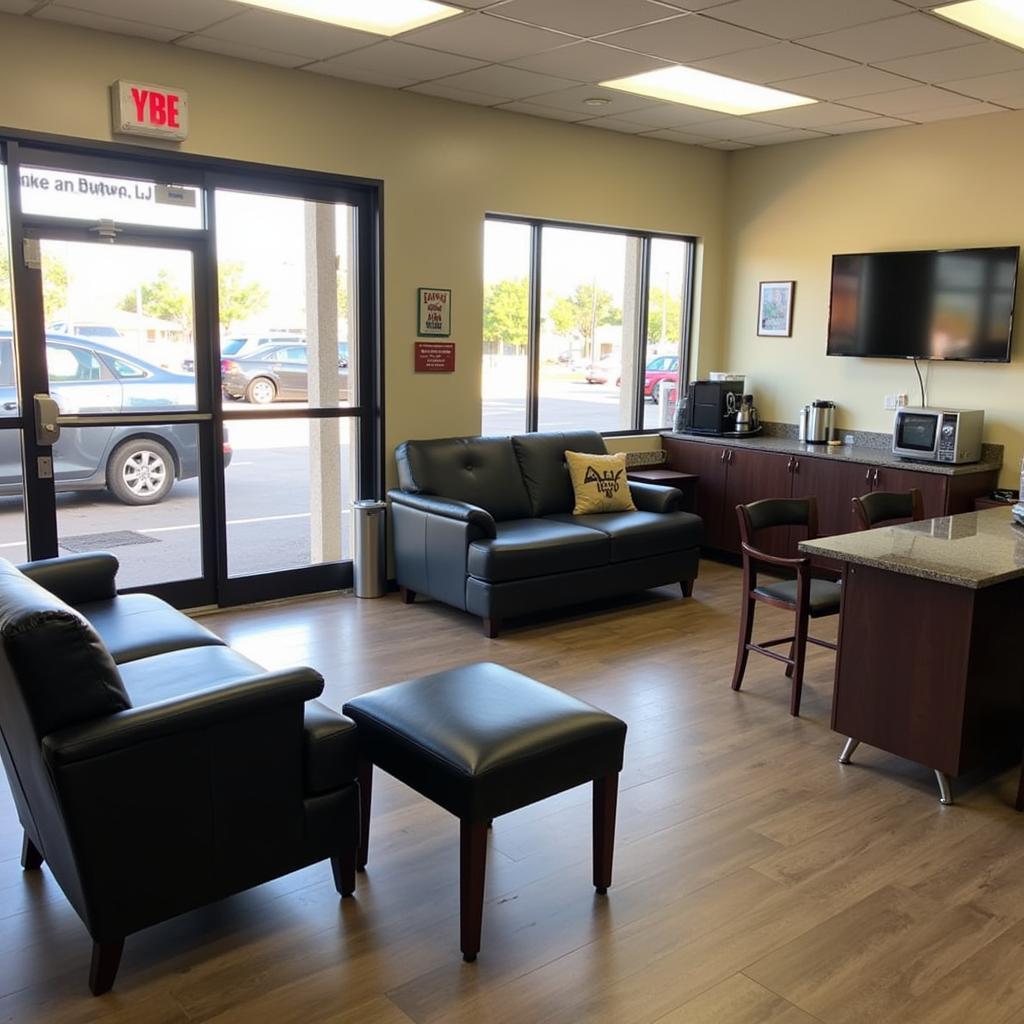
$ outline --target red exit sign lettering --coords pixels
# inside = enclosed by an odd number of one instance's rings
[[[188,97],[184,90],[154,84],[119,80],[111,86],[113,121],[113,131],[117,133],[180,141],[188,137]]]

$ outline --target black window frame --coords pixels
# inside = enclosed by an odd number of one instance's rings
[[[636,355],[636,375],[631,428],[601,432],[603,436],[610,437],[661,433],[665,427],[644,427],[644,372],[647,362],[647,330],[651,276],[651,244],[656,238],[685,243],[689,246],[688,271],[685,275],[681,311],[681,333],[678,376],[679,387],[683,389],[689,378],[692,355],[694,300],[698,236],[499,213],[488,212],[485,216],[485,224],[490,221],[523,225],[530,229],[528,295],[526,423],[524,433],[538,432],[540,396],[540,348],[543,229],[547,227],[621,235],[637,239],[641,246],[640,258],[641,274],[639,293],[640,298],[636,326],[631,339]]]

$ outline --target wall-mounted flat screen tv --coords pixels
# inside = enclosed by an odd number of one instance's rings
[[[1009,362],[1016,283],[1020,246],[948,250],[833,255],[827,354],[841,356]]]

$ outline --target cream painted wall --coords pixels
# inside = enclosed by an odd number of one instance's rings
[[[748,373],[763,417],[795,424],[800,406],[820,396],[839,402],[841,426],[887,432],[893,415],[883,409],[883,394],[904,391],[918,404],[918,384],[911,362],[825,357],[831,254],[839,252],[1024,244],[1024,203],[1020,178],[1024,162],[1024,110],[733,153],[729,166],[729,293],[723,369]],[[1002,486],[1016,486],[1024,441],[1024,330],[1016,327],[1011,365],[926,363],[930,404],[986,409],[986,441],[1006,445]],[[757,282],[767,279],[796,280],[793,338],[784,339],[756,337]],[[1024,318],[1024,290],[1018,289],[1018,326]]]
[[[483,225],[485,212],[502,212],[698,235],[702,238],[699,330],[701,370],[711,368],[720,333],[727,154],[459,104],[206,54],[196,51],[10,16],[0,16],[0,126],[99,140],[110,140],[108,84],[123,77],[183,87],[190,93],[190,139],[181,147],[186,152],[382,179],[384,183],[386,438],[389,448],[404,438],[476,433],[480,428],[480,393]],[[411,369],[416,287],[425,285],[453,288],[453,339],[458,345],[454,375],[415,375]]]

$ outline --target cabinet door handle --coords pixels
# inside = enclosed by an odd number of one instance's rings
[[[727,458],[728,450],[723,448],[720,458],[720,462],[725,463]]]
[[[795,460],[794,465],[794,471],[795,473],[799,473],[800,462],[799,460]]]
[[[879,481],[879,470],[876,468],[873,475],[873,482],[877,485]]]
[[[728,463],[731,464],[733,460],[734,452],[734,450],[730,449],[728,453]]]
[[[792,472],[794,463],[794,459],[791,457],[788,461],[787,467],[787,471]]]
[[[866,472],[865,478],[865,482],[870,484],[872,474],[872,470],[869,468]]]

